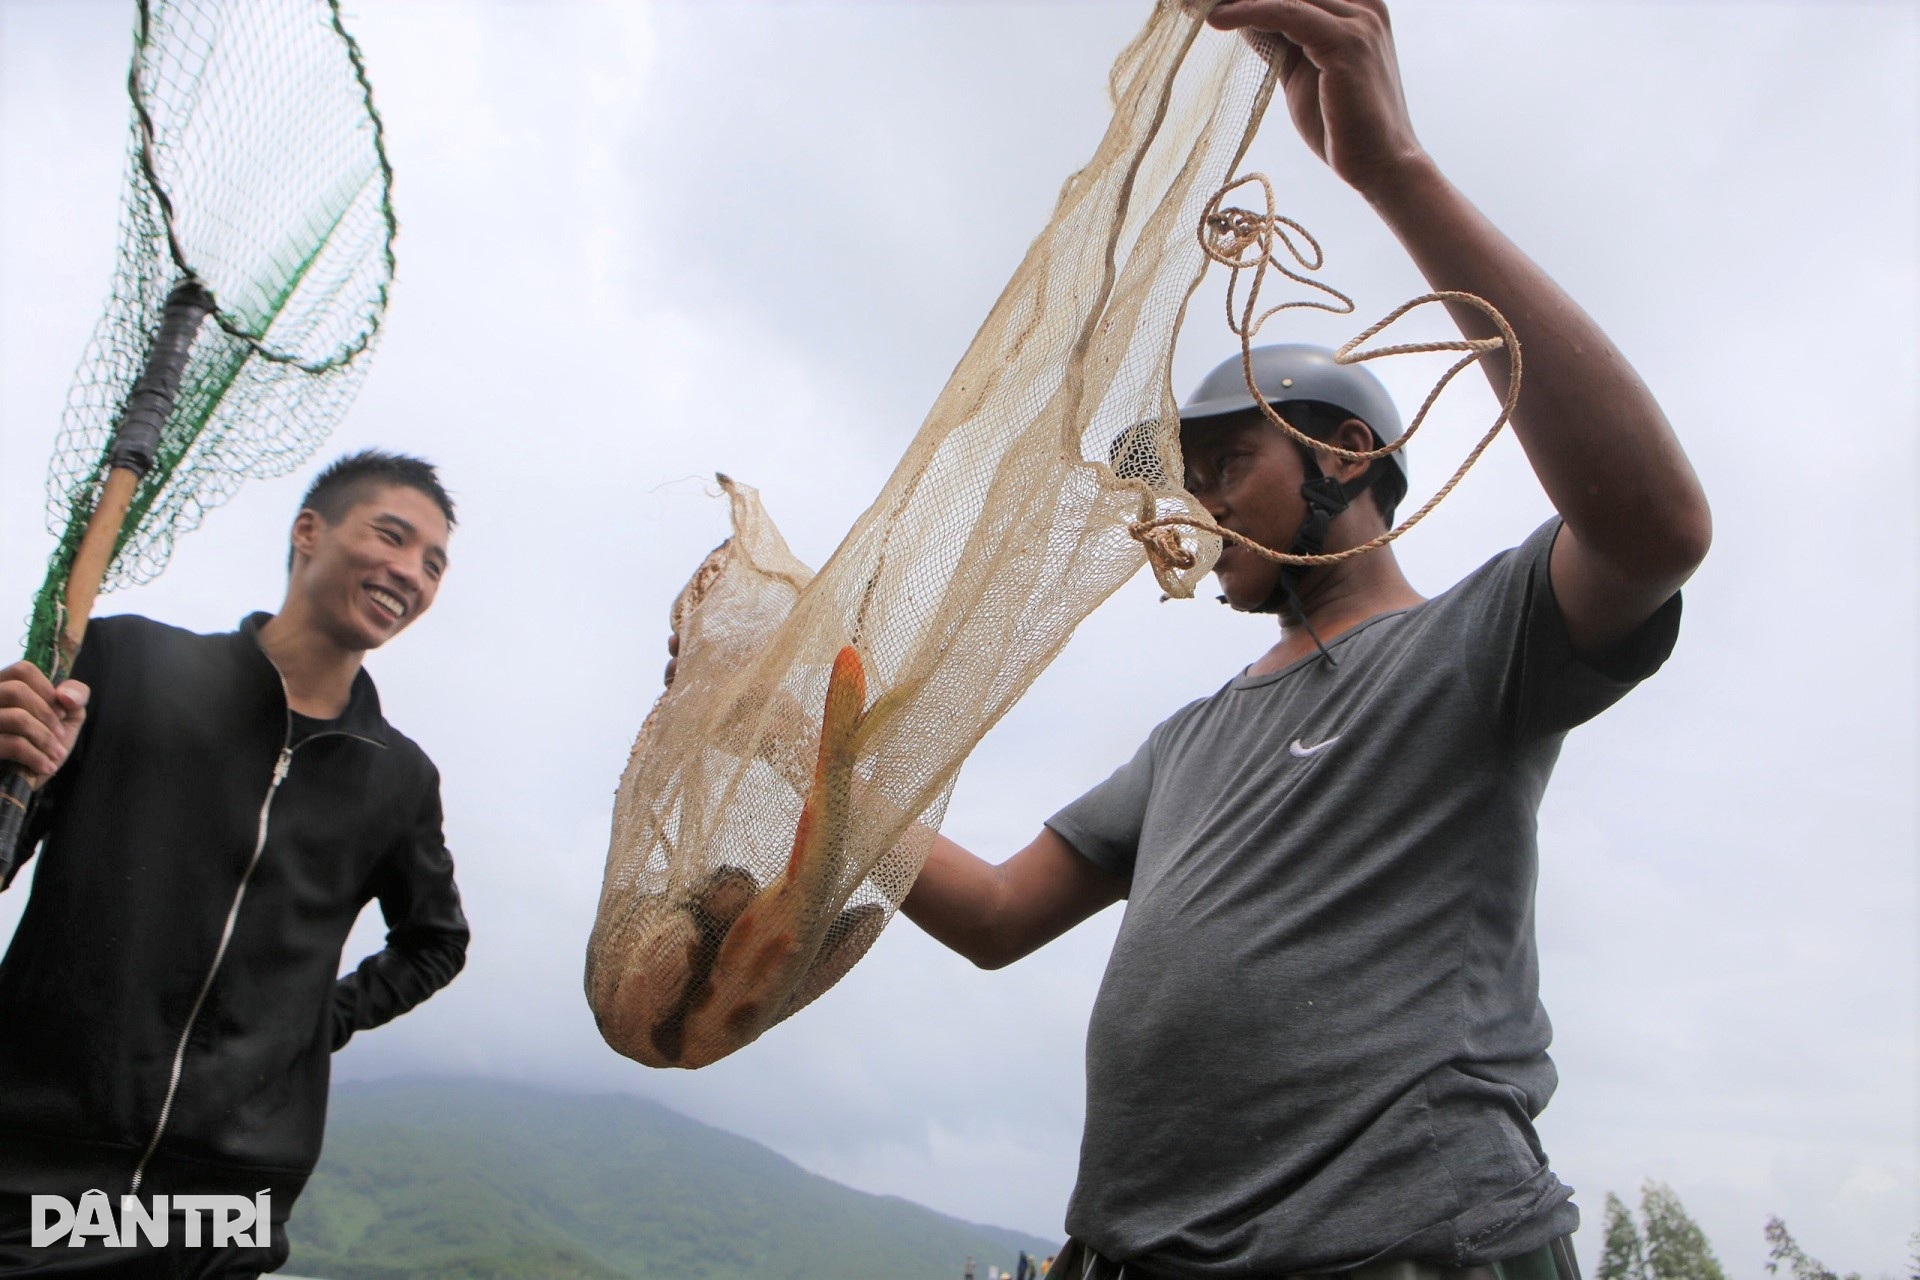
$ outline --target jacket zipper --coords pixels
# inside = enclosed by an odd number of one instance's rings
[[[232,900],[216,951],[177,1042],[166,1091],[152,1137],[136,1165],[130,1181],[129,1194],[138,1194],[146,1169],[166,1131],[184,1067],[184,1058],[190,1036],[229,946],[247,888],[264,851],[274,798],[289,772],[294,750],[321,737],[343,736],[384,748],[383,743],[343,730],[329,730],[310,735],[297,744],[292,741],[293,721],[290,696],[281,678],[282,692],[287,701],[286,726],[281,747],[259,815],[254,850]]]
[[[290,768],[293,748],[284,741],[276,761],[270,784],[260,809],[255,847],[229,908],[217,948],[179,1037],[171,1067],[168,1085],[153,1134],[132,1174],[129,1194],[138,1194],[146,1168],[162,1138],[169,1121],[183,1069],[189,1038],[228,948],[237,923],[238,914],[252,875],[264,851],[273,801]]]

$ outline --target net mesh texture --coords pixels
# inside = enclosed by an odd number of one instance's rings
[[[29,622],[27,657],[52,672],[68,571],[105,479],[107,452],[175,284],[194,278],[212,295],[216,309],[198,331],[153,466],[136,490],[102,589],[148,582],[165,568],[175,543],[250,478],[284,475],[310,456],[348,407],[367,370],[393,276],[391,174],[360,51],[329,0],[144,0],[138,6],[129,86],[132,114],[120,246],[108,301],[75,375],[48,474],[48,526],[58,541]]]
[[[1205,517],[1179,485],[1178,417],[1169,379],[1175,335],[1207,260],[1194,228],[1241,158],[1275,87],[1273,63],[1263,46],[1204,27],[1205,5],[1163,0],[1112,69],[1113,118],[1091,161],[1065,183],[1052,216],[982,326],[890,480],[817,576],[793,557],[750,488],[723,478],[735,532],[700,568],[672,608],[681,645],[677,677],[643,725],[617,793],[612,838],[584,981],[602,1034],[617,1051],[651,1066],[699,1067],[733,1052],[828,989],[871,946],[920,871],[965,757],[1058,653],[1080,621],[1147,562],[1137,526],[1167,516]],[[1164,584],[1188,595],[1219,552],[1217,537],[1202,527],[1163,530]]]

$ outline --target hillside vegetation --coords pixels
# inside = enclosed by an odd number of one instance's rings
[[[324,1158],[292,1215],[290,1272],[339,1280],[957,1280],[968,1254],[982,1276],[991,1261],[1010,1269],[1019,1250],[1045,1255],[1059,1243],[960,1221],[900,1199],[865,1194],[809,1173],[766,1148],[641,1099],[624,1096],[579,1096],[494,1083],[419,1081],[338,1088],[332,1102]]]

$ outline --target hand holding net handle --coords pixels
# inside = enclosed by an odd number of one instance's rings
[[[73,669],[93,606],[122,537],[122,530],[140,483],[153,466],[198,331],[215,306],[212,297],[199,282],[189,277],[173,288],[142,372],[127,398],[119,424],[104,459],[106,478],[69,572],[64,599],[64,619],[48,675],[56,682]],[[31,793],[30,779],[21,767],[10,763],[0,768],[0,887],[4,887],[17,860]]]

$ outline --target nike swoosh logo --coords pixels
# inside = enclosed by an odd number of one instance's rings
[[[1290,744],[1289,750],[1293,756],[1304,758],[1314,755],[1328,748],[1340,740],[1340,735],[1336,735],[1312,746],[1305,746],[1301,740],[1297,738]]]

